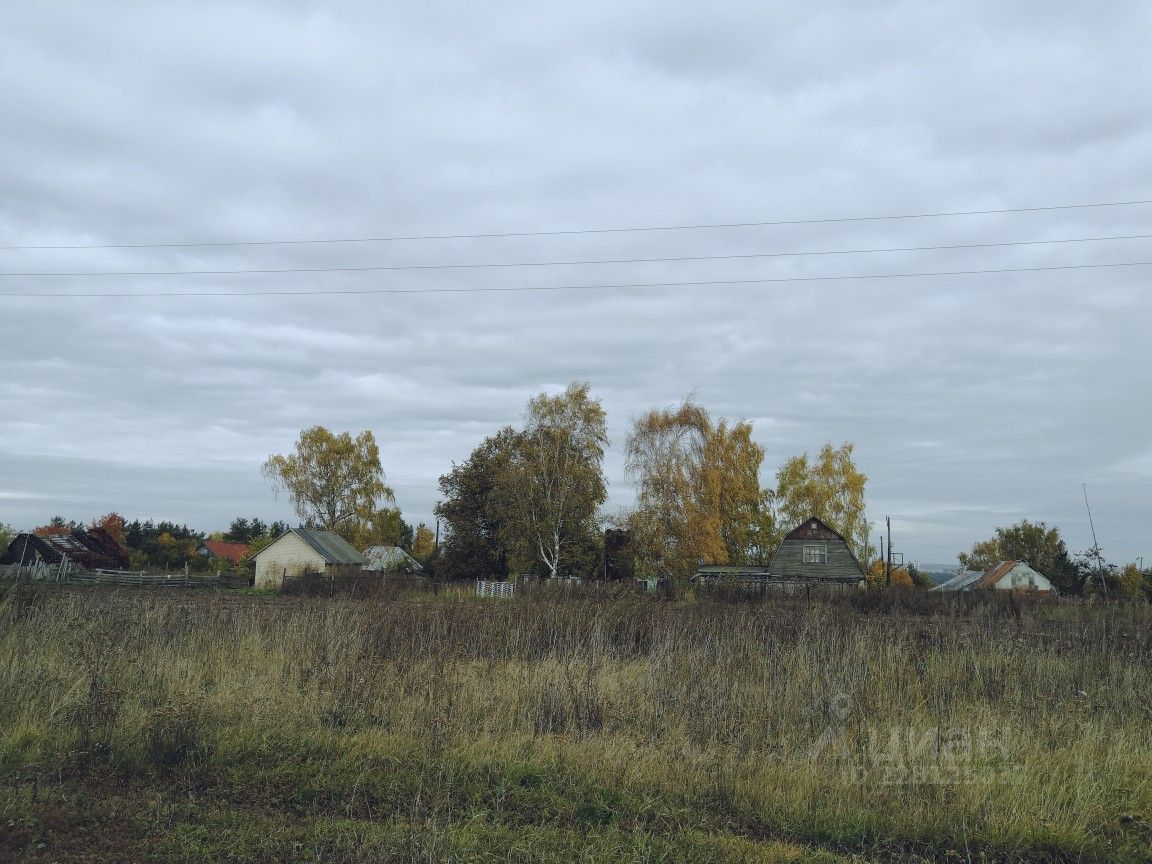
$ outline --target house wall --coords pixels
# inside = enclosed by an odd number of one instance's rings
[[[288,533],[256,555],[255,562],[255,588],[281,588],[285,576],[292,577],[302,575],[305,571],[325,573],[325,560],[310,545],[294,533]]]
[[[1024,563],[1018,563],[1015,567],[997,581],[994,587],[998,590],[1016,590],[1053,591],[1054,587],[1048,579]]]

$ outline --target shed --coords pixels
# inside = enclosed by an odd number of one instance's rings
[[[423,569],[422,565],[406,551],[396,546],[373,545],[364,550],[362,554],[366,562],[363,569],[373,571],[394,572],[405,571],[413,573],[420,573]]]
[[[773,579],[855,584],[865,579],[865,572],[845,538],[818,518],[813,516],[807,519],[786,535],[776,550],[768,568]]]
[[[1009,590],[1045,593],[1057,593],[1055,586],[1044,576],[1023,561],[1001,561],[982,572],[964,571],[951,579],[933,588],[934,591]]]
[[[255,568],[255,588],[281,588],[286,577],[294,577],[309,573],[336,575],[351,572],[359,572],[365,562],[363,557],[345,540],[334,532],[297,528],[286,532],[254,556]]]
[[[86,530],[74,530],[42,537],[31,533],[18,533],[0,555],[0,564],[31,564],[39,561],[52,565],[58,564],[66,558],[80,567],[88,569],[127,569],[130,565],[129,553],[103,528],[93,528]]]

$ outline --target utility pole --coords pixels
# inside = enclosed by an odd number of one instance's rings
[[[886,516],[887,536],[887,554],[885,560],[885,583],[887,587],[891,585],[892,546],[891,537],[891,527],[890,516]]]
[[[440,534],[440,520],[438,516],[436,522],[435,537],[434,554],[438,555],[439,550]]]
[[[1089,504],[1086,492],[1086,483],[1082,483],[1082,489],[1089,520],[1093,543],[1092,552],[1096,562],[1096,572],[1105,596],[1107,596],[1107,582],[1104,577],[1101,551],[1097,541],[1094,527],[1094,523]]]

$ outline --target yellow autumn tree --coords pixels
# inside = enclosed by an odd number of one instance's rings
[[[1146,582],[1144,574],[1139,570],[1135,564],[1129,563],[1121,570],[1118,581],[1121,593],[1127,598],[1138,599],[1144,597],[1146,589]]]
[[[885,561],[881,558],[877,558],[869,565],[866,576],[866,584],[869,589],[878,589],[887,587]],[[908,566],[893,566],[891,573],[891,587],[911,589],[919,587],[913,573]]]
[[[845,441],[838,449],[826,443],[815,460],[810,461],[806,453],[787,460],[778,471],[775,504],[778,520],[788,526],[795,526],[814,515],[842,534],[860,561],[868,560],[872,551],[866,547],[867,525],[865,511],[865,490],[867,477],[856,468],[852,458],[854,444]]]
[[[321,425],[301,432],[292,455],[271,455],[261,468],[275,488],[288,493],[298,516],[309,526],[337,532],[354,542],[369,533],[376,534],[381,522],[399,518],[399,511],[381,507],[382,502],[394,502],[393,490],[385,484],[377,445],[371,431],[367,430],[354,438],[347,432],[334,434]]]
[[[433,532],[425,523],[420,522],[415,530],[411,553],[419,562],[424,563],[431,559],[435,553],[435,536]]]
[[[765,508],[758,475],[764,454],[762,447],[751,439],[751,423],[722,420],[714,423],[706,409],[688,399],[676,409],[653,410],[635,421],[626,446],[626,469],[636,481],[638,505],[629,520],[634,545],[642,557],[677,576],[688,576],[700,562],[717,564],[745,562],[763,544],[765,533],[771,533],[770,511]]]

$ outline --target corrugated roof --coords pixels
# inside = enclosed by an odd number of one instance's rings
[[[333,532],[327,531],[312,530],[303,528],[295,528],[290,530],[299,536],[313,548],[316,552],[322,556],[327,564],[365,564],[364,558],[343,538]]]
[[[964,571],[957,576],[937,586],[932,590],[953,591],[993,589],[1000,580],[1020,564],[1028,568],[1027,562],[1015,561],[1000,561],[983,572],[973,571]]]
[[[955,591],[964,590],[970,586],[984,575],[982,571],[972,571],[962,570],[955,576],[936,586],[930,590],[945,591]]]
[[[973,584],[972,588],[994,588],[997,582],[1006,575],[1017,565],[1018,561],[1001,561],[989,569]]]

